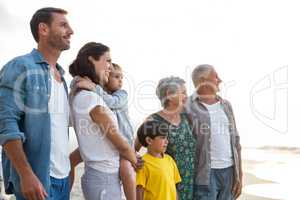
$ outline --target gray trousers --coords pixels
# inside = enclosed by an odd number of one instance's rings
[[[101,172],[92,168],[86,166],[84,174],[81,178],[81,184],[84,197],[87,200],[121,200],[121,188],[120,184],[119,173],[115,173],[111,174]]]

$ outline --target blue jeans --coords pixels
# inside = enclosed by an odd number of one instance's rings
[[[194,188],[194,200],[232,200],[234,199],[232,194],[233,180],[233,167],[228,167],[230,168],[218,169],[211,169],[210,180],[210,185],[195,185]]]
[[[69,178],[69,177],[64,178],[62,179],[58,179],[51,177],[50,176],[51,185],[50,190],[50,194],[48,194],[48,196],[47,200],[69,200],[70,198]],[[16,200],[26,200],[19,194],[15,194],[16,198]]]
[[[51,177],[50,176],[51,181],[50,194],[50,200],[69,200],[70,198],[70,192],[69,181],[69,177],[67,177],[62,179],[58,179]]]

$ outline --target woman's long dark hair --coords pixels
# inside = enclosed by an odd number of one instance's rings
[[[88,42],[90,43],[85,44],[79,51],[76,58],[73,62],[69,67],[69,72],[73,77],[77,76],[81,76],[82,77],[86,76],[91,79],[94,83],[99,84],[100,82],[99,77],[97,76],[94,64],[88,59],[90,55],[93,59],[98,60],[103,55],[107,52],[109,52],[109,47],[106,46],[100,43],[92,42]]]

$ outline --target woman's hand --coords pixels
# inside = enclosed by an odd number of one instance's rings
[[[144,164],[144,160],[143,162],[142,156],[140,156],[137,152],[136,154],[137,162],[135,166],[133,164],[133,167],[135,170],[136,171],[140,170],[143,166]]]

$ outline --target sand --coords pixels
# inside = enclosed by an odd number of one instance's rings
[[[262,148],[248,148],[243,150],[243,165],[244,175],[243,184],[244,182],[243,192],[239,200],[295,200],[299,199],[296,193],[297,189],[297,185],[292,182],[299,180],[298,166],[300,166],[300,149],[296,148],[286,148],[264,147]],[[77,167],[75,181],[71,193],[71,200],[81,200],[83,199],[80,182],[80,178],[83,172],[83,166],[82,164]]]

